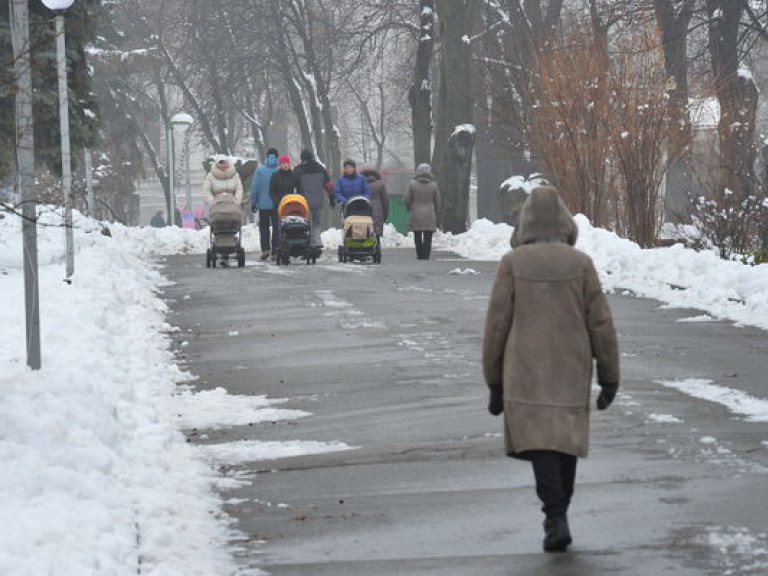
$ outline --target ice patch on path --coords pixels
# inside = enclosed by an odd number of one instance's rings
[[[657,414],[653,413],[648,416],[647,420],[650,422],[659,423],[680,423],[684,421],[672,415],[662,414]]]
[[[677,322],[685,323],[686,322],[712,322],[717,321],[713,317],[707,314],[683,318],[677,320]]]
[[[768,401],[757,398],[741,391],[713,384],[711,380],[699,379],[689,379],[685,380],[659,380],[655,382],[680,391],[691,396],[701,399],[721,404],[734,413],[744,416],[746,421],[753,422],[768,422]]]
[[[753,574],[758,574],[762,575],[768,573],[768,548],[766,544],[766,533],[753,534],[749,528],[739,527],[721,527],[715,526],[706,528],[704,533],[697,538],[696,544],[703,545],[711,549],[714,554],[719,557],[723,568],[723,575],[729,576]]]
[[[455,268],[448,272],[449,275],[479,275],[479,272],[472,268]]]
[[[222,444],[209,444],[199,445],[195,447],[201,454],[205,460],[216,465],[235,465],[254,461],[271,460],[290,457],[350,450],[355,448],[342,442],[293,441],[281,442],[253,441],[239,441]]]
[[[287,399],[270,399],[262,395],[256,396],[230,395],[224,388],[218,387],[214,389],[195,392],[187,390],[176,396],[174,407],[177,411],[179,427],[183,429],[202,428],[216,429],[229,426],[236,426],[282,420],[294,420],[311,414],[304,411],[271,408],[274,404],[286,403]]]

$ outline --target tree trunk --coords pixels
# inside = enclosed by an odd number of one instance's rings
[[[441,221],[443,230],[454,233],[461,233],[467,230],[469,174],[471,170],[471,159],[474,142],[473,108],[474,102],[472,86],[471,46],[468,41],[481,4],[481,0],[454,0],[438,4],[442,49],[434,152],[432,165],[440,190],[443,201]],[[471,129],[463,128],[471,125]],[[459,162],[457,166],[451,164]]]
[[[497,29],[504,32],[482,35],[482,64],[479,69],[483,75],[483,82],[477,82],[476,141],[477,215],[498,222],[507,220],[500,203],[500,184],[512,175],[528,177],[537,170],[526,152],[532,149],[529,126],[531,99],[530,95],[536,93],[531,86],[537,82],[531,71],[535,69],[536,55],[551,37],[561,18],[562,0],[554,0],[547,3],[546,10],[542,9],[541,0],[527,0],[523,3],[509,2],[508,14],[500,14],[498,7],[487,5],[484,14],[483,30]]]
[[[689,88],[688,83],[687,49],[688,29],[695,5],[695,0],[685,0],[677,14],[672,0],[654,0],[656,20],[662,35],[665,72],[672,82],[668,90],[669,98],[669,141],[667,151],[669,159],[664,201],[664,214],[666,221],[681,222],[689,220],[693,193],[693,175],[691,150],[692,134],[691,122],[688,113]]]
[[[434,21],[434,0],[420,0],[420,30],[415,64],[413,81],[408,95],[411,112],[414,147],[414,168],[422,163],[430,163],[431,157],[432,121],[430,68],[433,51],[435,30]]]
[[[443,193],[444,187],[441,187],[442,199],[442,226],[443,230],[454,233],[460,233],[466,231],[468,205],[472,163],[472,156],[475,138],[474,129],[458,129],[449,138],[446,154],[446,163],[443,172],[445,182],[452,184],[451,193]]]
[[[289,56],[289,49],[285,33],[285,19],[282,12],[282,8],[272,3],[271,10],[276,39],[273,50],[273,57],[280,63],[280,70],[298,125],[302,149],[313,149],[312,142],[312,133],[309,120],[306,113],[300,88],[293,75],[291,63]]]
[[[718,138],[720,149],[720,178],[715,191],[715,199],[718,209],[731,215],[722,223],[726,227],[717,234],[722,254],[744,250],[748,240],[749,217],[744,212],[744,207],[755,188],[754,164],[756,157],[754,141],[758,93],[751,75],[740,73],[737,48],[740,21],[744,10],[742,3],[729,0],[707,0],[707,9],[709,17],[709,44],[715,88],[720,107],[720,118],[718,128]],[[744,214],[740,219],[734,218],[734,213]]]

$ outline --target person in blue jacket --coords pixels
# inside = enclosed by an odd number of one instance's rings
[[[279,231],[277,209],[269,193],[272,175],[279,169],[278,160],[278,151],[274,148],[269,148],[264,163],[256,171],[251,182],[251,203],[253,212],[259,211],[259,225],[261,252],[261,260],[269,259],[272,247],[277,248]]]
[[[356,162],[350,158],[343,161],[343,174],[337,179],[334,190],[334,198],[337,203],[344,204],[353,197],[358,196],[370,197],[370,192],[367,180],[363,175],[357,173],[356,168]]]

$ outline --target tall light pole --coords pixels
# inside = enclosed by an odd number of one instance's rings
[[[74,248],[72,214],[72,183],[68,104],[68,95],[66,61],[64,19],[64,11],[72,6],[75,0],[42,0],[44,5],[55,12],[55,24],[57,47],[58,90],[61,142],[62,172],[62,191],[64,202],[65,250],[66,256],[66,275],[69,279],[74,273]]]
[[[169,120],[166,124],[166,138],[169,194],[167,206],[168,211],[167,226],[171,226],[175,225],[175,215],[176,211],[175,200],[175,179],[174,174],[175,170],[174,161],[174,149],[173,126]]]
[[[37,235],[37,203],[33,190],[35,171],[32,107],[32,88],[31,83],[28,5],[27,0],[13,0],[11,7],[11,25],[14,60],[14,73],[16,81],[15,109],[16,113],[16,140],[17,158],[22,204],[22,228],[25,295],[27,365],[33,370],[41,369]]]
[[[186,113],[180,112],[172,117],[170,121],[171,128],[180,127],[185,133],[194,121],[192,116]],[[192,210],[191,201],[191,191],[189,169],[189,149],[188,138],[185,138],[186,170],[186,201],[187,209],[191,211]]]

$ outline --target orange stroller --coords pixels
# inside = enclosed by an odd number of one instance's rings
[[[279,229],[279,246],[277,252],[277,264],[289,264],[291,256],[305,259],[308,265],[316,263],[316,258],[311,249],[311,214],[307,202],[303,195],[297,194],[288,194],[282,198],[278,207]]]

